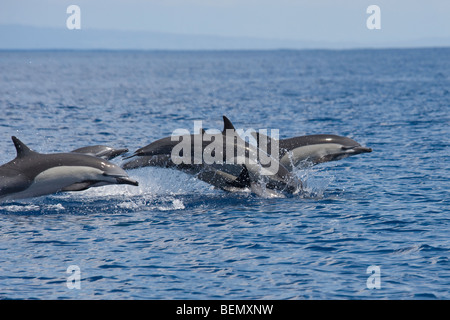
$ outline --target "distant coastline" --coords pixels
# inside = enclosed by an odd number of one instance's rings
[[[210,35],[200,35],[178,34],[144,31],[131,31],[92,29],[70,30],[64,27],[58,28],[25,26],[21,25],[0,25],[0,50],[132,50],[150,50],[161,51],[184,50],[189,51],[196,50],[288,50],[311,49],[354,49],[409,48],[450,47],[450,38],[431,38],[391,42],[385,41],[379,36],[371,42],[364,43],[342,42],[304,41],[242,37],[230,37]]]

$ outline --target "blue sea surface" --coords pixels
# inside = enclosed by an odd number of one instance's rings
[[[259,197],[248,193],[225,193],[180,171],[158,168],[142,168],[127,172],[141,183],[139,187],[115,185],[0,204],[0,299],[450,299],[450,48],[395,50],[158,52],[106,51],[0,51],[0,164],[6,163],[16,156],[10,136],[14,135],[38,152],[62,152],[89,145],[103,144],[135,150],[180,128],[193,131],[193,120],[202,120],[205,128],[222,129],[222,115],[227,115],[237,128],[278,129],[281,137],[326,133],[347,136],[370,148],[373,152],[296,171],[306,186],[303,193],[282,198]],[[79,266],[80,277],[77,283],[68,267]],[[373,265],[379,267],[379,274],[367,273]],[[119,165],[123,159],[112,160]]]

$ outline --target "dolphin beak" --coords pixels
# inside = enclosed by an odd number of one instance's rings
[[[137,186],[139,185],[138,181],[135,180],[130,178],[130,177],[125,176],[123,177],[118,177],[116,178],[117,184],[127,184]]]
[[[373,151],[371,150],[373,149],[366,147],[359,146],[352,149],[353,150],[355,154],[365,153],[369,153]]]

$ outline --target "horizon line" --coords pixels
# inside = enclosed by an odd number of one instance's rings
[[[84,28],[76,30],[70,30],[65,27],[37,26],[18,24],[0,24],[0,28],[23,29],[42,31],[38,36],[43,35],[48,43],[41,47],[35,43],[27,47],[26,43],[19,43],[24,39],[7,39],[15,33],[2,33],[6,40],[6,46],[0,46],[1,51],[23,51],[27,50],[40,51],[50,50],[55,51],[277,51],[326,50],[342,51],[347,50],[373,50],[446,48],[450,48],[450,37],[432,37],[411,39],[399,41],[377,39],[375,43],[365,43],[360,41],[346,40],[341,41],[268,38],[245,36],[232,36],[209,34],[193,34],[143,30],[128,30],[93,28]],[[77,38],[73,46],[67,45],[60,45],[52,43],[60,39],[50,34],[46,36],[44,30],[55,32],[71,32],[78,36],[82,33],[96,32],[105,33],[125,33],[134,34],[141,37],[146,34],[156,36],[169,36],[169,45],[157,41],[153,43],[144,43],[137,36],[127,45],[122,46],[115,41],[114,37],[110,38],[103,46],[95,47],[90,43],[79,42],[86,39]],[[203,43],[186,45],[186,41],[191,39],[203,41]],[[222,39],[227,40],[229,43],[222,46],[216,42]],[[246,46],[241,43],[246,40],[255,41]],[[88,40],[95,39],[96,34],[90,34]]]

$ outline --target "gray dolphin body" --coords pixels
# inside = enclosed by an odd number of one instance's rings
[[[128,149],[124,148],[118,148],[118,149],[107,146],[101,145],[93,145],[95,146],[90,146],[79,148],[75,150],[74,150],[70,152],[85,154],[94,156],[108,160],[114,159],[118,156],[123,154],[129,151]]]
[[[269,170],[258,161],[258,148],[241,139],[235,132],[235,128],[229,120],[224,116],[224,128],[221,134],[210,134],[204,133],[181,136],[175,140],[171,137],[165,137],[137,150],[133,155],[127,158],[135,158],[121,166],[125,169],[132,169],[141,167],[152,166],[168,168],[174,168],[193,175],[217,188],[228,191],[235,191],[248,188],[256,194],[263,193],[267,195],[277,195],[281,192],[295,193],[301,189],[301,181],[279,163],[278,159],[271,159],[276,165],[274,170],[268,174],[262,171]],[[176,162],[172,155],[181,139],[190,141],[190,155],[187,162],[182,163]],[[219,161],[213,163],[208,163],[198,157],[197,150],[202,156],[208,153]],[[222,140],[219,149],[211,146],[217,139]],[[196,151],[195,140],[200,145]],[[230,150],[234,151],[232,155],[226,153]],[[228,133],[234,139],[229,139]]]
[[[61,191],[78,191],[85,190],[89,188],[112,184],[126,184],[138,186],[138,182],[130,178],[125,171],[116,165],[106,160],[85,154],[69,153],[42,154],[31,150],[16,137],[12,137],[17,153],[16,158],[0,167],[0,202],[11,200],[35,197],[55,193]]]
[[[270,153],[270,145],[275,142],[279,145],[279,155],[280,163],[291,171],[296,167],[305,167],[315,165],[326,162],[339,160],[351,156],[359,154],[372,152],[371,148],[364,147],[355,141],[349,138],[336,135],[323,134],[302,136],[277,140],[258,133],[254,133],[258,146],[263,138],[267,141],[267,149]]]

